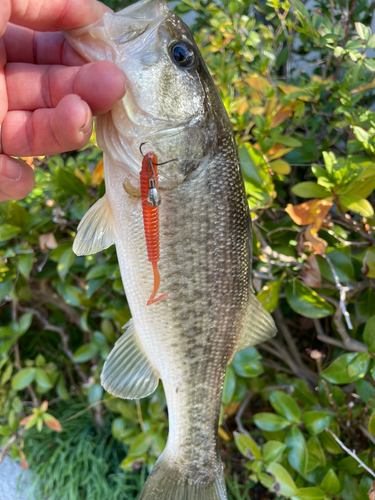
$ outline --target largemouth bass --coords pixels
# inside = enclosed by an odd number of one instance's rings
[[[115,243],[123,282],[132,315],[126,331],[117,342],[105,363],[101,383],[109,393],[122,398],[142,398],[152,393],[162,379],[168,405],[169,431],[167,445],[149,477],[140,496],[140,500],[223,500],[227,498],[222,464],[219,456],[217,433],[222,391],[226,367],[237,350],[259,343],[275,335],[274,321],[254,297],[251,286],[251,221],[236,146],[228,117],[215,86],[189,30],[179,17],[169,10],[164,0],[144,0],[115,14],[108,13],[96,24],[67,34],[69,41],[88,61],[111,60],[124,72],[126,79],[126,95],[109,113],[97,119],[97,138],[104,155],[106,195],[93,206],[81,221],[73,247],[77,255],[93,254]],[[140,171],[145,153],[153,153],[158,162],[158,185],[161,201],[158,211],[160,251],[158,265],[162,300],[147,305],[154,283],[152,268],[148,260],[140,188]]]

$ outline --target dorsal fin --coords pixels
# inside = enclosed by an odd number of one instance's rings
[[[107,195],[106,193],[102,198],[97,201],[87,212],[79,224],[77,235],[74,241],[73,250],[77,256],[94,254],[103,250],[115,243],[115,232],[112,212]]]
[[[256,345],[269,339],[276,335],[277,331],[273,318],[263,307],[257,298],[251,293],[247,316],[240,340],[238,344],[237,351],[239,351],[248,347]]]
[[[145,397],[152,393],[157,388],[159,377],[155,372],[141,346],[132,319],[127,325],[127,330],[116,343],[105,363],[101,376],[101,382],[105,390],[114,396],[126,399],[137,399]]]

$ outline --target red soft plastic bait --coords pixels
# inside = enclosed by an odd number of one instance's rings
[[[160,276],[157,264],[160,258],[159,231],[159,206],[150,206],[148,199],[149,197],[150,188],[158,189],[157,158],[154,153],[147,153],[144,157],[142,163],[142,168],[140,174],[141,195],[145,235],[147,248],[148,260],[152,264],[154,280],[154,285],[153,290],[147,304],[150,305],[168,297],[168,293],[156,298],[155,298],[160,286]]]

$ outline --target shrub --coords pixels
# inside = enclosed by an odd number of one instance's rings
[[[179,14],[194,11],[193,31],[230,116],[238,146],[254,226],[254,287],[265,308],[273,313],[280,333],[274,340],[238,353],[227,370],[219,431],[221,450],[232,500],[268,494],[301,500],[317,500],[325,498],[365,499],[373,479],[373,454],[375,446],[374,376],[375,330],[375,221],[373,208],[375,181],[375,115],[372,108],[375,83],[374,36],[369,28],[372,17],[369,0],[317,2],[313,9],[297,0],[257,3],[247,0],[203,1],[185,0],[175,8]],[[0,387],[2,447],[37,471],[44,495],[54,490],[61,500],[72,498],[52,470],[56,465],[53,452],[43,444],[51,439],[62,448],[91,446],[90,459],[103,479],[103,490],[92,493],[89,486],[82,485],[81,498],[106,499],[111,474],[128,487],[123,498],[132,498],[143,480],[138,471],[150,469],[163,449],[167,434],[166,406],[162,389],[140,402],[122,401],[103,393],[98,379],[106,356],[130,316],[113,247],[96,256],[76,257],[71,248],[79,219],[104,191],[101,156],[94,139],[81,151],[48,158],[27,159],[35,164],[37,187],[25,200],[0,204]],[[65,417],[73,398],[80,398],[82,408]],[[88,426],[94,434],[90,445],[84,443]],[[109,436],[102,452],[100,436]],[[81,473],[78,467],[70,469],[72,475]]]

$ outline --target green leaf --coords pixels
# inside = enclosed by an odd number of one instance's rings
[[[301,283],[299,280],[288,281],[285,287],[285,292],[287,300],[291,308],[297,313],[309,318],[321,318],[333,314],[334,310],[332,306],[323,299],[315,292]]]
[[[11,384],[12,388],[18,391],[24,389],[34,381],[36,375],[36,371],[35,368],[25,368],[21,370],[13,377]]]
[[[0,242],[2,242],[10,240],[16,236],[18,235],[18,234],[21,230],[19,227],[8,224],[2,224],[0,227]]]
[[[307,467],[309,471],[319,466],[325,467],[326,463],[326,454],[320,443],[318,436],[311,436],[307,442],[308,458],[308,465]],[[308,468],[311,467],[311,469]]]
[[[310,19],[310,16],[308,10],[300,0],[290,0],[290,2],[289,2],[294,8],[295,9],[301,13],[306,20],[307,21],[311,20]]]
[[[58,382],[56,386],[56,390],[58,397],[59,397],[63,400],[68,400],[69,398],[69,394],[66,388],[66,387],[63,375],[61,375],[58,380]]]
[[[374,315],[367,321],[364,329],[363,336],[363,341],[365,342],[369,349],[370,353],[375,353],[375,315]]]
[[[18,258],[17,262],[17,266],[21,274],[27,279],[29,279],[31,270],[32,270],[33,265],[34,261],[34,254],[32,251],[31,253],[23,254],[19,255]]]
[[[290,136],[284,136],[280,134],[272,134],[270,138],[274,140],[278,143],[280,143],[288,147],[295,148],[302,146],[301,142],[295,138],[294,138]]]
[[[260,156],[262,162],[264,162],[263,158],[260,153],[250,146],[246,147],[244,144],[239,150],[239,156],[242,170],[245,177],[253,182],[256,186],[261,186],[263,181],[260,176],[254,160],[259,156]],[[249,155],[251,151],[252,155]]]
[[[368,429],[370,433],[374,436],[375,436],[375,412],[373,412],[369,420]]]
[[[270,398],[270,402],[272,406],[277,413],[291,422],[295,423],[299,423],[301,418],[301,413],[300,409],[297,404],[292,397],[288,395],[282,391],[276,390],[271,392]]]
[[[140,433],[136,438],[131,445],[128,453],[128,457],[137,457],[146,453],[151,444],[149,437],[144,433]]]
[[[270,431],[272,432],[280,430],[290,425],[289,421],[277,415],[270,413],[262,412],[254,415],[253,419],[256,426],[261,429],[265,431]]]
[[[302,198],[324,198],[328,197],[332,195],[332,193],[323,187],[314,182],[302,182],[293,186],[292,191],[294,194]]]
[[[11,363],[9,363],[2,374],[1,379],[1,386],[4,386],[10,379],[12,375],[13,371],[13,364]]]
[[[306,487],[304,488],[300,488],[298,491],[297,495],[293,496],[291,500],[322,500],[325,498],[325,494],[323,490],[317,487]]]
[[[278,304],[279,295],[282,282],[283,282],[283,278],[276,281],[269,281],[257,295],[257,298],[265,309],[269,312],[271,312],[275,310]]]
[[[268,470],[272,473],[280,487],[280,492],[282,496],[290,497],[296,494],[298,490],[292,478],[285,468],[281,465],[275,462],[273,462],[268,466]]]
[[[328,471],[320,485],[323,490],[328,493],[332,495],[333,495],[337,494],[340,490],[341,487],[340,482],[334,470],[332,468],[328,470]]]
[[[335,279],[330,266],[327,260],[328,259],[331,263],[341,283],[351,281],[355,281],[354,271],[350,253],[348,254],[342,251],[334,250],[326,254],[327,259],[318,258],[319,267],[321,272],[323,276],[332,281],[335,281]]]
[[[16,335],[15,334],[15,333],[11,328],[7,327],[0,327],[0,339],[12,336]]]
[[[342,471],[351,475],[355,475],[362,474],[365,472],[364,468],[360,466],[358,462],[352,457],[349,456],[344,458],[337,463],[337,467]],[[364,457],[359,456],[359,458],[363,460]],[[367,452],[365,455],[367,459]]]
[[[330,382],[338,384],[347,384],[363,378],[367,372],[370,360],[370,356],[366,353],[347,353],[342,355],[333,362],[321,373],[322,377]]]
[[[52,388],[53,386],[48,375],[43,369],[39,368],[38,367],[35,371],[35,379],[37,383],[42,389],[47,390]]]
[[[281,442],[272,440],[267,442],[266,442],[264,446],[262,451],[263,457],[266,463],[268,464],[272,462],[276,462],[282,455],[287,445]]]
[[[243,456],[249,459],[253,459],[254,458],[260,460],[262,456],[260,449],[254,440],[249,436],[240,433],[234,432],[234,438],[237,448]]]
[[[368,370],[370,361],[370,355],[366,353],[359,353],[354,360],[349,363],[347,367],[347,372],[351,382],[353,382],[362,378],[365,376]]]
[[[236,376],[233,367],[229,365],[226,370],[226,375],[225,375],[223,391],[222,396],[222,400],[223,404],[228,405],[231,401],[233,397],[235,391],[236,385]]]
[[[90,388],[88,396],[88,400],[89,404],[94,404],[101,400],[103,395],[103,389],[101,385],[97,384],[93,384]]]
[[[365,67],[372,72],[375,72],[375,60],[373,59],[365,59],[364,62]]]
[[[363,379],[361,379],[356,382],[356,387],[355,391],[360,397],[363,401],[367,402],[371,400],[374,397],[375,393],[375,389],[371,383]]]
[[[93,358],[97,353],[98,351],[98,347],[96,344],[92,343],[88,343],[79,347],[75,352],[73,357],[73,361],[77,363],[81,363],[86,362]]]
[[[285,443],[287,447],[287,456],[289,464],[304,477],[306,470],[308,453],[307,450],[307,445],[304,437],[302,433],[297,426],[293,426],[285,439]]]
[[[370,39],[371,35],[371,28],[370,28],[359,22],[355,22],[355,27],[358,34],[361,39],[367,41]]]
[[[375,214],[372,206],[369,201],[365,199],[358,196],[345,194],[339,196],[339,200],[341,205],[347,210],[349,210],[359,214],[364,217],[371,217]]]
[[[253,347],[249,347],[236,353],[232,362],[232,365],[234,369],[236,374],[241,377],[248,378],[258,377],[260,375],[265,371],[262,365],[259,360],[260,356],[257,350]]]
[[[306,411],[303,416],[303,421],[308,432],[313,435],[317,435],[323,431],[328,427],[330,423],[332,418],[332,414],[328,412],[324,411]]]
[[[60,258],[58,262],[57,269],[59,275],[62,280],[64,280],[66,276],[76,257],[72,249],[73,248],[67,248],[63,253]]]
[[[60,167],[57,172],[56,181],[60,188],[67,193],[74,195],[77,195],[81,197],[85,196],[87,193],[86,187],[82,184],[78,178],[67,170]]]
[[[33,317],[33,313],[27,313],[23,315],[22,315],[19,321],[18,326],[18,336],[24,335],[27,332],[31,325]]]

